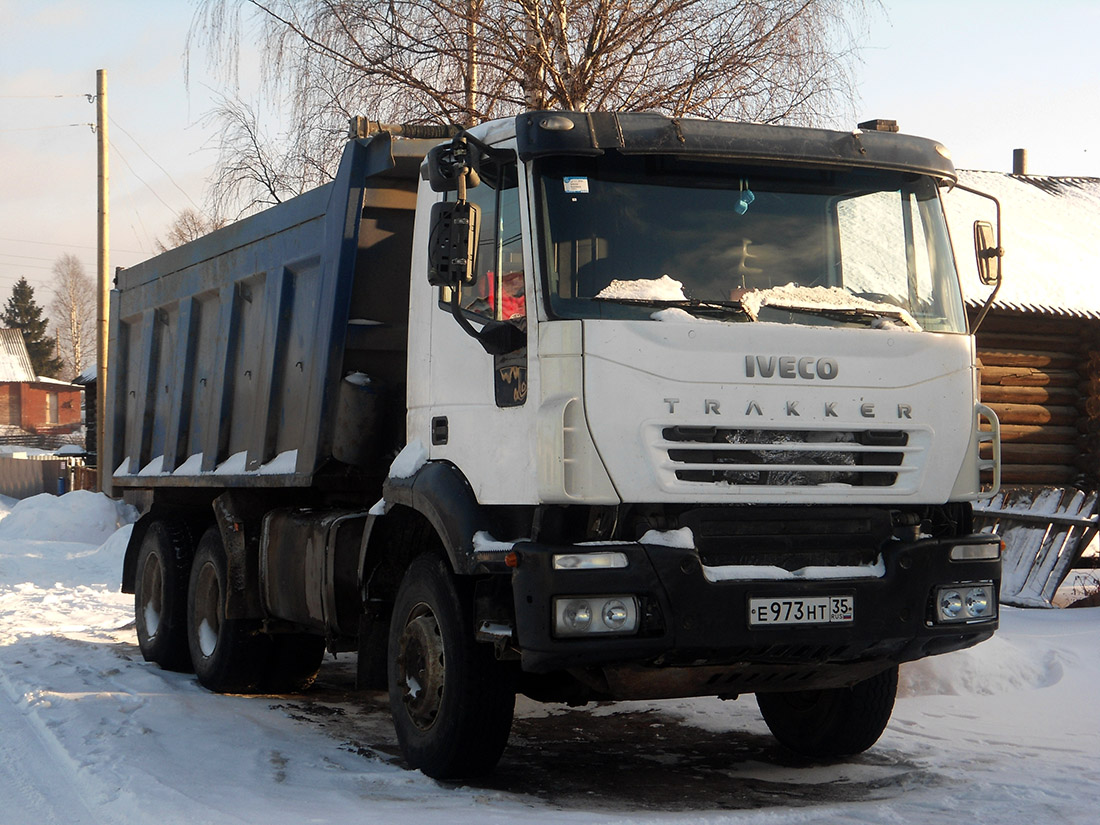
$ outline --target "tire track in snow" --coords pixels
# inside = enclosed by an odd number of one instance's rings
[[[4,811],[4,825],[105,825],[110,821],[98,815],[82,794],[71,759],[61,744],[38,718],[31,707],[21,707],[24,698],[17,692],[4,670],[0,667],[0,728],[3,732],[3,746],[0,750],[0,799],[9,800]]]

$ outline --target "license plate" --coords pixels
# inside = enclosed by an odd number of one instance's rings
[[[749,626],[849,623],[854,622],[854,598],[850,596],[826,596],[803,598],[749,598]]]

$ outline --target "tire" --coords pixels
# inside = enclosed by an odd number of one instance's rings
[[[398,590],[391,622],[388,649],[388,679],[391,711],[400,747],[409,765],[436,779],[463,779],[487,773],[496,765],[506,744],[514,713],[515,691],[513,672],[497,662],[491,647],[474,642],[472,624],[472,598],[450,572],[445,561],[431,553],[418,556],[409,567]]]
[[[260,623],[256,620],[227,619],[225,611],[228,582],[226,557],[219,532],[215,526],[204,533],[197,547],[189,579],[187,614],[188,643],[194,670],[201,684],[211,690],[226,693],[248,693],[262,689],[272,648],[271,637],[260,632]]]
[[[264,684],[265,691],[275,693],[295,693],[303,691],[313,684],[323,660],[326,644],[324,637],[311,634],[277,634],[270,637],[270,647]]]
[[[152,522],[144,536],[137,559],[134,586],[136,631],[140,650],[145,660],[171,671],[187,672],[192,669],[187,634],[187,600],[190,569],[194,551],[189,532],[182,523],[166,519]]]
[[[898,681],[898,667],[894,666],[884,672],[846,688],[757,694],[757,703],[768,727],[779,742],[800,755],[815,758],[839,758],[861,753],[875,744],[885,729],[892,713]]]

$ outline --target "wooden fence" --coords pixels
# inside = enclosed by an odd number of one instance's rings
[[[1005,542],[1000,598],[1003,603],[1027,607],[1051,607],[1056,592],[1096,534],[1100,523],[1097,491],[1086,492],[1070,488],[1049,488],[1045,489],[1005,489],[990,501],[975,506],[975,527],[984,532],[997,532]]]
[[[45,492],[55,494],[63,493],[69,489],[70,479],[70,470],[68,461],[50,456],[40,457],[16,458],[0,455],[0,495],[21,499]]]

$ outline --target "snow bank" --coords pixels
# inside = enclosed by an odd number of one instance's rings
[[[0,522],[0,539],[31,539],[39,541],[75,542],[98,545],[110,538],[119,528],[137,520],[139,514],[135,508],[119,501],[115,501],[102,494],[77,489],[60,497],[45,493],[17,502]]]

